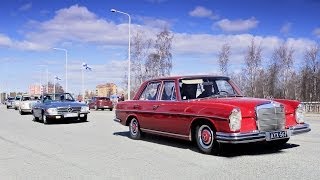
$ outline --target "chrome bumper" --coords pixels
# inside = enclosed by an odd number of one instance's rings
[[[256,131],[258,132],[240,133],[227,133],[217,132],[216,135],[216,139],[218,142],[225,143],[239,144],[240,143],[248,143],[253,142],[266,141],[267,139],[266,132],[260,132]],[[289,127],[288,131],[291,136],[303,133],[307,133],[307,132],[311,131],[309,124],[303,123],[305,124],[299,124],[295,126]]]
[[[116,122],[119,122],[120,124],[121,120],[117,118],[116,118],[112,119]]]

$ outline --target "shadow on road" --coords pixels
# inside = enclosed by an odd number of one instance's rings
[[[299,145],[295,144],[291,144],[289,140],[289,143],[283,144],[285,145],[275,147],[270,145],[266,143],[259,143],[237,144],[223,144],[222,149],[222,153],[218,155],[218,156],[230,158],[246,155],[259,155],[279,153],[286,153],[282,150],[298,147]],[[193,142],[177,139],[166,137],[150,134],[145,134],[141,140],[144,141],[157,144],[179,148],[183,149],[187,149],[191,150],[195,152],[199,152],[199,151],[196,146]],[[121,136],[129,138],[129,132],[127,131],[124,131],[120,132],[114,132],[113,135],[117,136]]]
[[[53,120],[49,122],[51,123],[45,125],[58,125],[69,124],[73,124],[86,123],[91,121],[84,121],[69,119],[65,119],[63,120]],[[44,124],[43,123],[42,121],[37,121],[36,122]]]

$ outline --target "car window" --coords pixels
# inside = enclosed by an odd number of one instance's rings
[[[159,92],[160,86],[160,82],[152,82],[150,83],[149,83],[142,93],[139,99],[140,100],[156,100]]]
[[[30,97],[23,97],[22,101],[27,101],[31,99]]]
[[[234,90],[230,84],[228,84],[230,83],[224,80],[217,80],[216,82],[219,92],[230,94],[236,94]]]
[[[176,100],[176,92],[175,85],[174,81],[169,81],[171,82],[164,82],[164,88],[163,88],[161,100]]]

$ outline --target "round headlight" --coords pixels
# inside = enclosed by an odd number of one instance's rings
[[[304,109],[302,104],[299,104],[295,112],[295,116],[297,124],[298,123],[304,123]]]
[[[240,109],[236,108],[234,108],[231,113],[229,117],[229,126],[231,131],[236,131],[240,130],[241,126],[241,120],[242,118]]]

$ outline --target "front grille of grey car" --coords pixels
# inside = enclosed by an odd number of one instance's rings
[[[279,103],[271,102],[273,103],[271,103],[260,105],[256,107],[257,121],[257,126],[260,131],[266,131],[281,130],[285,129],[285,110],[283,106]]]
[[[81,107],[60,107],[62,108],[57,108],[58,113],[77,113],[81,111]]]

